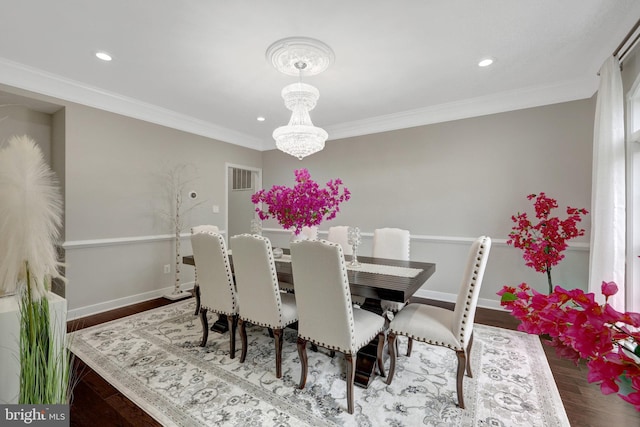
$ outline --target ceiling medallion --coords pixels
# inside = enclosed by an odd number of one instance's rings
[[[266,51],[267,60],[279,71],[287,75],[299,77],[299,82],[288,85],[282,91],[281,95],[285,102],[285,106],[292,111],[289,123],[274,130],[273,135],[277,149],[301,159],[323,149],[328,135],[326,131],[313,125],[308,111],[314,108],[319,97],[319,91],[314,87],[308,84],[302,83],[302,77],[316,75],[327,69],[333,62],[335,57],[331,48],[322,42],[313,39],[301,37],[291,37],[274,42]]]
[[[321,41],[305,37],[289,37],[277,41],[270,45],[266,52],[266,58],[277,70],[287,75],[298,77],[299,76],[311,76],[316,75],[326,70],[329,66],[333,64],[335,57],[333,50],[327,45]],[[296,65],[299,61],[306,65],[302,71]]]

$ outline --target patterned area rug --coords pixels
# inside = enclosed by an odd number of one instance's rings
[[[188,300],[72,333],[71,350],[88,365],[162,424],[168,426],[419,426],[570,426],[539,340],[536,336],[476,324],[472,358],[473,378],[465,377],[465,411],[456,407],[455,375],[457,363],[454,351],[415,342],[411,357],[399,356],[393,384],[389,386],[378,376],[366,390],[355,386],[355,414],[347,414],[343,356],[338,353],[333,359],[322,348],[316,353],[308,350],[309,372],[305,390],[297,389],[300,372],[295,330],[286,330],[283,354],[283,379],[275,379],[274,344],[266,329],[251,327],[247,330],[249,343],[247,359],[244,364],[239,364],[240,338],[235,360],[228,357],[228,336],[210,332],[207,347],[200,348],[201,323],[194,313],[194,300]],[[406,354],[406,342],[400,337],[400,355]]]

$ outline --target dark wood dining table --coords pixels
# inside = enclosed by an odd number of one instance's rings
[[[413,261],[406,261],[358,256],[358,262],[363,263],[411,268],[421,270],[413,277],[407,277],[367,272],[349,268],[347,272],[352,296],[364,297],[366,302],[360,307],[382,315],[381,300],[404,302],[409,300],[435,272],[436,265],[432,263]],[[366,388],[375,375],[377,338],[359,351],[356,363],[356,384]],[[294,284],[291,263],[277,259],[275,263],[279,281]],[[218,322],[211,329],[218,332],[227,332],[227,320]],[[183,263],[195,266],[193,255],[183,256]],[[199,307],[199,290],[196,284],[195,293],[197,299],[196,303]],[[351,256],[345,256],[348,265]],[[232,265],[232,254],[229,259]]]

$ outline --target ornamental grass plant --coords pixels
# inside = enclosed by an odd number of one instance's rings
[[[53,278],[61,278],[55,245],[61,224],[62,202],[60,193],[54,174],[45,162],[42,153],[34,141],[27,137],[12,137],[0,152],[0,292],[7,294],[17,294],[19,299],[20,327],[19,337],[20,381],[19,404],[68,404],[70,354],[64,341],[67,332],[54,330],[47,298]]]

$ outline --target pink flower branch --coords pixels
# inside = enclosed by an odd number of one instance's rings
[[[277,220],[283,228],[288,229],[293,228],[296,235],[300,233],[301,229],[306,226],[310,227],[319,225],[322,221],[334,219],[340,210],[338,205],[350,199],[350,193],[339,178],[328,182],[325,188],[320,188],[318,184],[312,180],[307,169],[294,170],[296,185],[290,188],[285,186],[273,186],[269,191],[261,190],[252,195],[251,200],[256,205],[262,204],[266,205],[266,211],[258,205],[255,209],[261,220],[273,218]]]
[[[640,320],[640,313],[629,312],[621,313],[612,308],[608,303],[608,298],[619,291],[615,282],[602,282],[602,293],[606,299],[604,304],[600,305],[595,302],[595,295],[591,293],[586,294],[580,289],[566,290],[558,286],[548,295],[538,293],[524,282],[517,287],[506,286],[497,294],[501,296],[501,305],[510,311],[512,315],[520,320],[519,330],[546,338],[545,342],[554,347],[558,356],[577,362],[585,359],[589,370],[587,380],[599,384],[603,394],[617,393],[624,400],[630,403],[640,411]]]
[[[564,257],[563,251],[568,247],[567,241],[576,237],[584,235],[585,229],[578,229],[577,225],[588,212],[586,209],[579,209],[570,207],[566,208],[567,218],[563,219],[550,216],[553,209],[558,207],[557,200],[547,197],[543,191],[539,195],[533,194],[526,197],[530,200],[535,199],[534,205],[535,213],[538,223],[534,224],[530,221],[526,213],[522,213],[512,216],[512,220],[515,224],[512,229],[507,244],[523,250],[523,256],[526,265],[539,272],[546,273],[550,294],[554,286],[551,279],[551,269],[561,261]]]

